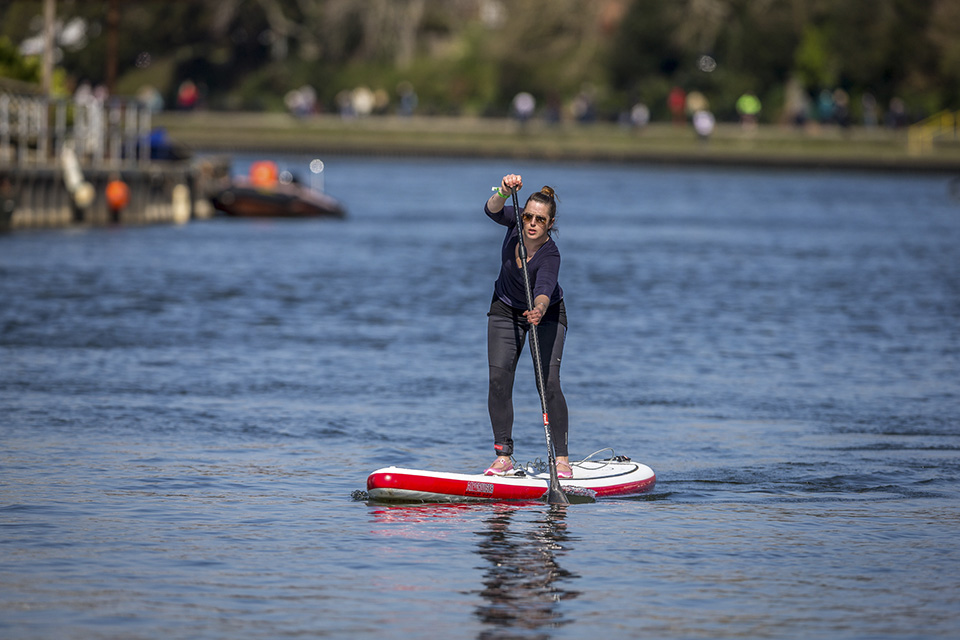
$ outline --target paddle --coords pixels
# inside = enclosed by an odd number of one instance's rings
[[[557,476],[555,454],[550,429],[537,330],[537,325],[530,324],[531,351],[536,379],[536,385],[540,398],[548,456],[548,463],[550,474],[550,485],[547,496],[547,504],[569,504],[569,500],[562,490]],[[533,311],[534,303],[527,265],[527,252],[523,240],[523,224],[516,189],[512,193],[512,200],[515,212],[518,235],[518,250],[524,282],[528,311]]]

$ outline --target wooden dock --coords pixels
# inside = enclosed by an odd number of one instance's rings
[[[204,206],[198,171],[187,157],[178,157],[168,148],[160,148],[152,135],[151,113],[147,107],[134,100],[87,95],[65,100],[8,91],[0,85],[0,232],[18,229],[88,225],[133,224],[182,224],[194,217],[209,215],[209,208]]]

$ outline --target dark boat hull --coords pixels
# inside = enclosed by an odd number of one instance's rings
[[[249,218],[315,218],[319,217],[342,218],[346,215],[345,209],[337,200],[325,194],[309,189],[297,184],[279,184],[269,187],[255,187],[245,180],[237,179],[229,186],[214,196],[212,201],[216,209],[229,216]]]

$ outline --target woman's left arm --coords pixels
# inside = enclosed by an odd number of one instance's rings
[[[553,245],[553,251],[538,267],[533,285],[534,307],[532,311],[523,312],[525,316],[531,324],[537,325],[545,314],[550,304],[552,294],[557,287],[560,264],[560,255]],[[545,247],[539,250],[544,251]]]

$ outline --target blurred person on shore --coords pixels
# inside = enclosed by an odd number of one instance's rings
[[[512,103],[512,111],[520,126],[521,130],[525,129],[527,123],[532,117],[534,113],[536,105],[536,101],[533,95],[528,92],[519,92],[514,97]]]
[[[849,96],[846,91],[841,88],[837,88],[833,93],[834,111],[833,118],[836,124],[845,129],[849,128],[852,123],[850,111],[849,107],[850,103]]]
[[[399,100],[398,115],[405,117],[412,116],[418,105],[418,96],[412,84],[408,81],[401,81],[397,86],[397,93]]]
[[[868,128],[874,128],[878,126],[879,122],[877,101],[874,95],[869,92],[865,92],[861,97],[861,105],[863,125]]]
[[[674,86],[670,91],[667,98],[668,108],[672,116],[672,121],[674,125],[679,126],[683,125],[685,121],[686,97],[686,92],[679,86]]]
[[[156,88],[151,85],[144,85],[137,91],[136,96],[137,100],[141,102],[151,113],[158,113],[162,111],[164,107],[164,101],[162,95]]]
[[[887,127],[894,129],[898,129],[906,127],[908,123],[908,119],[907,115],[905,102],[899,97],[893,97],[890,101],[886,119]]]
[[[740,96],[736,103],[736,109],[740,117],[741,126],[745,130],[752,131],[757,129],[759,114],[762,108],[760,100],[753,94],[748,92]]]
[[[556,125],[560,123],[562,119],[562,101],[559,94],[555,91],[551,91],[547,96],[545,108],[543,114],[543,118],[548,125]]]
[[[292,90],[285,95],[284,102],[291,114],[297,117],[304,117],[315,113],[316,109],[316,93],[312,86],[305,85],[298,89]]]
[[[695,112],[692,117],[692,121],[693,127],[700,141],[703,145],[707,144],[715,128],[715,118],[709,110],[703,109]]]
[[[193,110],[197,105],[199,98],[199,90],[195,83],[190,79],[186,79],[179,86],[176,100],[177,108],[181,110]]]
[[[374,92],[366,86],[360,86],[351,91],[351,99],[355,115],[361,117],[368,117],[373,111],[376,100]]]
[[[835,106],[832,93],[825,89],[819,92],[817,104],[817,111],[818,121],[822,124],[827,124],[833,122],[834,118],[834,112]]]
[[[687,94],[685,105],[686,112],[691,118],[696,112],[708,110],[710,106],[708,101],[704,94],[699,91],[692,91]]]
[[[389,93],[381,87],[374,90],[374,106],[373,113],[376,115],[386,115],[390,107],[390,102]]]
[[[811,100],[803,86],[797,79],[793,78],[787,82],[785,90],[784,105],[782,120],[783,124],[791,124],[801,129],[806,126],[809,118],[809,113]]]
[[[631,108],[629,117],[631,125],[636,131],[642,131],[646,128],[650,121],[650,111],[647,105],[641,101],[637,101]]]
[[[578,123],[587,124],[594,122],[596,118],[595,89],[591,84],[584,84],[580,91],[574,99],[571,105],[571,111],[574,118]]]
[[[335,102],[337,106],[338,112],[342,119],[349,120],[356,118],[356,112],[354,108],[353,92],[344,88],[335,95]]]

